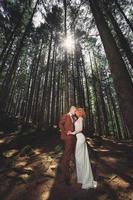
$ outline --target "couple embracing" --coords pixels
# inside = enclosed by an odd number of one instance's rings
[[[83,133],[83,128],[84,120],[86,115],[84,109],[80,108],[77,108],[73,105],[70,109],[69,113],[66,114],[62,116],[59,123],[59,127],[61,131],[61,139],[63,140],[64,144],[64,152],[63,157],[61,163],[61,168],[65,183],[68,185],[70,185],[71,176],[70,171],[70,166],[69,166],[71,158],[74,153],[75,156],[76,168],[77,178],[77,182],[81,184],[82,189],[96,188],[97,186],[97,182],[95,181],[94,180],[90,162],[89,157],[86,141],[85,137]]]

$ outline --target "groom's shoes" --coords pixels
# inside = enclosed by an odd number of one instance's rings
[[[67,186],[70,186],[71,184],[69,179],[65,178],[64,181]]]

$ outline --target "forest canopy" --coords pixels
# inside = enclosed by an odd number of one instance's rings
[[[82,0],[56,0],[52,1],[46,0],[2,0],[0,3],[0,109],[1,117],[5,113],[11,116],[15,116],[25,122],[32,123],[39,128],[58,125],[59,118],[63,113],[67,112],[71,105],[79,106],[84,108],[87,114],[86,123],[86,134],[89,136],[97,135],[102,136],[128,139],[133,137],[133,73],[133,12],[131,4],[132,0]]]

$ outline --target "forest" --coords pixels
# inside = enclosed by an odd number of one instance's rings
[[[133,200],[133,163],[132,159],[133,147],[133,8],[133,0],[127,0],[41,0],[1,0],[0,3],[0,164],[0,200],[76,200],[83,199],[87,200],[91,199],[98,200]],[[60,131],[58,125],[60,117],[65,113],[69,112],[71,106],[84,108],[86,114],[84,131],[92,164],[92,168],[95,176],[98,182],[98,188],[94,190],[83,191],[76,185],[75,178],[74,163],[71,162],[73,187],[67,187],[62,184],[60,174],[59,165],[63,152],[63,147],[60,137]]]

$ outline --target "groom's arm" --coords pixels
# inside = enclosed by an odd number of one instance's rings
[[[66,119],[66,115],[63,115],[60,120],[59,123],[59,127],[61,131],[61,132],[65,132],[64,124],[65,124]]]

